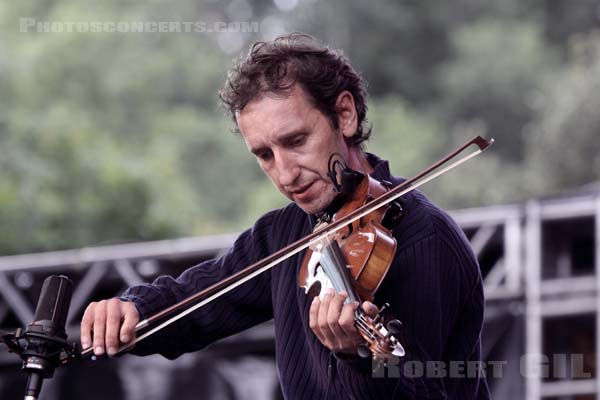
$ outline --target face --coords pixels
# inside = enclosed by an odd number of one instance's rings
[[[356,114],[352,97],[347,91],[338,96],[339,129],[334,129],[329,119],[312,104],[309,97],[300,86],[295,85],[288,97],[277,97],[273,95],[265,95],[248,103],[237,116],[238,125],[249,151],[254,154],[262,169],[267,174],[279,191],[309,214],[317,214],[325,210],[336,196],[332,183],[327,174],[327,163],[331,154],[337,152],[346,160],[353,149],[346,142],[356,131]]]

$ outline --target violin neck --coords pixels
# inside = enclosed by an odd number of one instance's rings
[[[348,303],[356,301],[360,302],[360,298],[357,293],[352,282],[353,279],[351,275],[337,241],[331,241],[322,251],[320,262],[321,266],[331,282],[336,292],[346,291],[349,294],[344,303]]]

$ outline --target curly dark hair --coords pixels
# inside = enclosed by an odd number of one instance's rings
[[[303,33],[291,33],[267,42],[258,42],[253,45],[245,59],[236,62],[229,72],[224,86],[219,93],[222,104],[237,126],[236,113],[242,110],[251,101],[261,95],[269,92],[283,96],[287,95],[294,84],[299,83],[310,96],[316,108],[328,117],[334,129],[338,129],[338,114],[335,107],[337,96],[344,90],[349,91],[353,96],[357,113],[358,128],[351,142],[358,146],[369,138],[371,130],[367,125],[366,115],[367,111],[365,82],[350,64],[349,60],[339,51],[325,46],[311,36]]]

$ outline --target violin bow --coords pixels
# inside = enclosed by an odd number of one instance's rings
[[[146,328],[163,319],[173,315],[173,316],[138,336],[129,343],[121,345],[118,349],[117,354],[131,349],[137,343],[221,296],[227,293],[296,254],[336,232],[344,227],[394,200],[460,165],[483,152],[493,143],[495,139],[486,139],[480,136],[476,136],[434,164],[375,199],[341,218],[275,252],[269,256],[251,265],[181,301],[139,322],[135,328],[136,332]],[[93,355],[93,346],[81,351],[81,357]],[[458,156],[471,146],[476,146],[477,149],[457,159]],[[60,360],[63,364],[69,362],[72,358],[67,356]]]

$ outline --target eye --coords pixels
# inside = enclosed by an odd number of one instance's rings
[[[289,143],[288,141],[288,146],[291,147],[296,147],[300,146],[304,143],[305,139],[305,136],[303,135],[299,135],[290,139]]]
[[[264,150],[266,151],[261,151],[257,153],[256,152],[256,156],[259,160],[264,162],[272,159],[272,152],[269,150]]]

